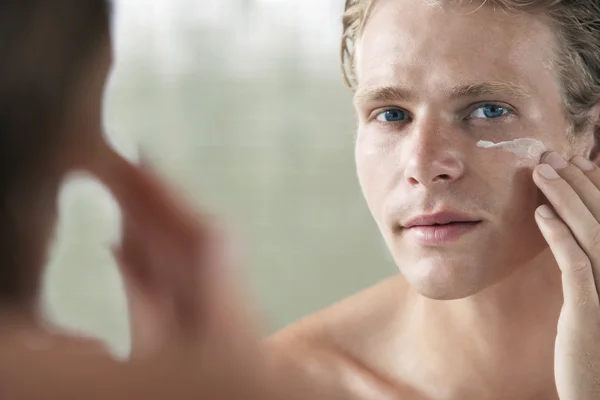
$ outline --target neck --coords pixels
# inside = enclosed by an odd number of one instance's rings
[[[451,371],[446,372],[444,378],[450,387],[470,382],[471,386],[485,391],[471,394],[478,398],[494,398],[504,386],[514,388],[518,391],[510,394],[509,398],[542,398],[554,395],[553,360],[557,323],[562,303],[562,292],[560,271],[550,252],[545,251],[529,264],[518,269],[507,279],[473,296],[464,299],[440,302],[421,297],[418,301],[423,311],[422,316],[426,334],[422,344],[436,343],[437,351],[431,356],[437,360],[432,364],[443,366],[454,365]]]
[[[480,331],[490,338],[506,339],[513,336],[522,337],[527,328],[537,332],[542,325],[551,325],[555,329],[563,299],[562,292],[561,273],[550,251],[546,250],[528,264],[518,269],[510,276],[501,282],[467,298],[444,303],[446,312],[452,315],[458,323],[472,331]]]

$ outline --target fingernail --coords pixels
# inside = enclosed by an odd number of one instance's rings
[[[540,174],[541,175],[545,178],[551,180],[559,179],[560,177],[556,171],[550,165],[546,164],[541,164],[538,170]]]
[[[555,217],[556,216],[553,210],[547,205],[542,205],[537,210],[539,215],[545,219],[551,219]]]
[[[590,171],[594,169],[595,167],[593,163],[589,160],[588,160],[583,157],[578,155],[574,157],[571,161],[571,163],[579,168],[584,171]]]
[[[550,207],[546,205],[543,205],[538,208],[538,214],[545,219],[551,219],[555,217],[555,214]]]
[[[558,169],[566,168],[568,165],[567,161],[561,156],[556,152],[551,152],[545,157],[543,161],[553,167],[555,170]]]

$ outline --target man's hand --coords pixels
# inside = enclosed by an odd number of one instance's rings
[[[214,222],[206,215],[198,214],[161,180],[156,172],[145,163],[141,166],[133,165],[109,149],[97,175],[110,189],[121,208],[123,220],[121,243],[113,250],[124,281],[128,299],[132,337],[132,354],[134,358],[154,356],[166,346],[172,344],[218,340],[233,345],[243,341],[253,341],[249,322],[241,303],[235,296],[239,296],[239,290],[233,290],[233,278],[227,271],[231,267],[224,244],[224,238]]]
[[[553,206],[554,211],[547,205],[540,206],[536,212],[536,220],[562,272],[564,301],[559,320],[555,349],[555,377],[560,400],[590,400],[600,398],[600,305],[599,298],[600,276],[600,169],[579,155],[567,162],[557,153],[549,153],[542,158],[544,164],[537,166],[534,175],[534,180]]]
[[[0,335],[0,398],[31,400],[42,398],[68,399],[216,399],[229,400],[245,398],[271,400],[350,399],[334,386],[319,385],[298,365],[272,352],[263,351],[248,322],[245,306],[226,271],[227,261],[220,258],[219,238],[206,217],[199,216],[170,190],[148,167],[139,167],[125,160],[104,143],[97,147],[74,168],[92,173],[112,192],[122,210],[124,222],[122,241],[115,251],[124,273],[136,324],[136,359],[120,363],[104,354],[66,351],[54,346],[40,349],[16,343],[10,335]]]

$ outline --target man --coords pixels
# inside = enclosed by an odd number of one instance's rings
[[[271,355],[258,353],[250,329],[235,329],[243,324],[242,313],[221,298],[229,286],[219,284],[225,271],[191,268],[209,261],[214,268],[221,262],[202,249],[213,242],[203,222],[175,198],[150,168],[131,165],[108,146],[103,133],[101,104],[112,57],[109,27],[109,3],[103,0],[7,0],[0,2],[0,188],[0,250],[2,257],[0,268],[0,398],[27,400],[50,399],[154,400],[171,399],[304,399],[330,395],[306,382],[292,364],[284,364]],[[142,261],[145,269],[135,276],[139,281],[146,275],[174,284],[169,287],[185,293],[185,282],[210,281],[213,291],[191,292],[191,299],[170,303],[172,314],[184,321],[191,319],[187,315],[202,316],[202,334],[164,346],[149,360],[135,360],[120,364],[112,359],[97,342],[53,329],[40,312],[39,301],[43,270],[57,217],[56,210],[57,195],[64,176],[71,171],[83,171],[93,174],[112,191],[123,212],[125,229],[122,243],[115,252],[122,264]],[[216,317],[206,311],[219,311]],[[177,272],[187,274],[180,280]],[[198,280],[192,281],[190,270]]]
[[[342,53],[358,116],[356,162],[359,180],[369,207],[398,266],[401,274],[286,328],[265,342],[268,349],[287,356],[313,378],[315,386],[334,387],[350,399],[597,399],[600,392],[600,310],[598,296],[600,269],[600,174],[597,142],[600,111],[600,7],[595,0],[568,1],[550,0],[491,0],[478,2],[410,0],[346,0]],[[167,311],[138,299],[138,307],[145,307],[147,320],[172,329],[143,332],[149,355],[187,329],[170,320]],[[476,146],[480,140],[502,142],[525,138],[540,141],[549,152],[525,167],[513,153]],[[132,281],[155,305],[160,296]]]

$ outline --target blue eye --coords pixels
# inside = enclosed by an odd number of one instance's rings
[[[406,117],[406,112],[400,109],[389,109],[377,115],[376,120],[382,122],[401,122],[405,120],[407,116]]]
[[[475,118],[492,119],[501,117],[510,112],[507,108],[494,104],[485,104],[473,111],[470,116],[471,118]]]

